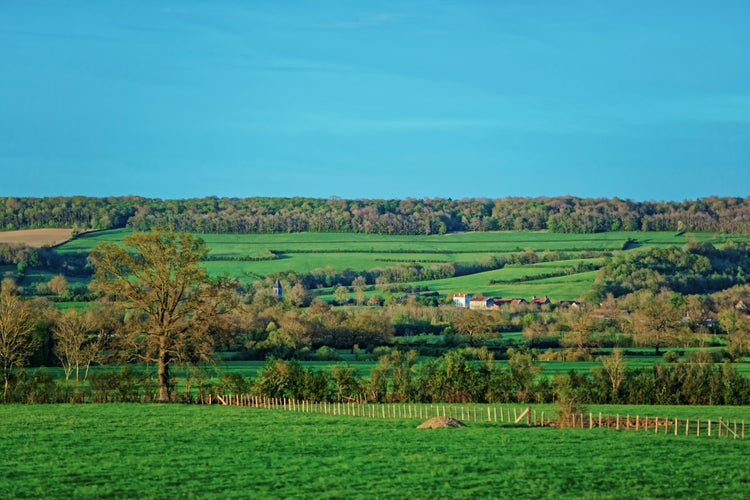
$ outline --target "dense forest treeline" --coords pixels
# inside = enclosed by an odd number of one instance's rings
[[[655,231],[704,231],[738,233],[750,233],[750,198],[710,197],[696,200],[639,202],[619,199],[563,197],[516,198],[421,199],[359,200],[304,198],[207,198],[174,200],[151,199],[134,196],[97,198],[77,196],[40,198],[0,197],[0,230],[53,227],[72,227],[82,230],[130,227],[141,231],[163,226],[178,231],[209,233],[344,232],[391,234],[440,234],[457,231],[522,230],[547,230],[563,233],[583,233],[642,230]]]

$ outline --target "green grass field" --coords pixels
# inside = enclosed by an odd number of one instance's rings
[[[520,266],[508,266],[503,269],[454,278],[414,283],[444,294],[462,291],[490,296],[549,296],[557,300],[580,298],[591,286],[596,273],[589,271],[554,277],[538,277],[547,273],[560,273],[579,262],[596,262],[596,259],[580,259],[589,252],[618,252],[628,238],[635,242],[634,247],[682,245],[689,241],[709,241],[718,245],[730,239],[748,239],[743,236],[708,233],[640,232],[614,232],[594,234],[562,234],[546,232],[471,232],[442,235],[420,236],[331,233],[226,234],[198,234],[208,244],[211,260],[205,264],[211,275],[226,275],[247,283],[276,272],[292,271],[302,273],[323,269],[362,271],[418,262],[427,267],[444,262],[478,262],[491,256],[516,253],[531,250],[540,255],[546,252],[565,252],[571,259]],[[119,241],[131,231],[123,229],[87,233],[57,248],[58,252],[89,252],[101,241]],[[277,259],[256,261],[236,260],[261,255],[267,255],[271,250],[278,255]]]
[[[3,438],[0,442],[0,490],[6,498],[554,498],[746,498],[750,482],[750,468],[746,467],[750,441],[603,429],[587,430],[505,426],[497,423],[470,422],[467,428],[426,430],[416,429],[419,420],[400,419],[388,420],[286,412],[239,407],[138,404],[60,405],[0,406]],[[711,408],[704,408],[703,418],[711,418]]]

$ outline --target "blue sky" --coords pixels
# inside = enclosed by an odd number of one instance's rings
[[[617,197],[638,200],[680,200],[711,196],[750,196],[750,1],[657,1],[324,1],[70,1],[0,0],[0,196],[137,195],[159,198],[277,196],[365,198],[550,196]]]

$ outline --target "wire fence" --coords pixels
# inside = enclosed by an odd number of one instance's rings
[[[240,394],[230,395],[210,395],[201,403],[252,407],[294,412],[377,419],[403,419],[426,420],[436,417],[449,417],[465,422],[483,422],[532,427],[559,427],[588,429],[603,428],[660,434],[723,438],[745,440],[745,421],[723,419],[684,419],[635,415],[576,413],[562,420],[531,407],[492,405],[423,404],[407,403],[373,403],[356,401],[344,402],[315,402],[285,398],[271,398]]]

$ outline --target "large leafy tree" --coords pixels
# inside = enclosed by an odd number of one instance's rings
[[[126,335],[122,338],[129,340],[133,352],[144,361],[156,363],[160,401],[170,401],[173,382],[169,366],[174,363],[198,363],[209,360],[217,344],[219,316],[231,309],[233,285],[225,279],[211,280],[201,264],[207,254],[207,248],[203,240],[189,234],[160,231],[145,233],[137,232],[123,239],[123,247],[109,242],[100,243],[92,253],[96,272],[93,286],[125,310]]]
[[[12,370],[25,364],[36,348],[37,343],[32,334],[34,327],[34,320],[32,310],[27,302],[18,297],[15,285],[12,281],[5,279],[0,286],[0,359],[2,366],[4,382],[3,393],[3,399],[7,400]]]
[[[660,348],[675,345],[680,340],[682,332],[687,328],[683,321],[685,317],[686,304],[682,295],[664,289],[657,293],[643,291],[633,294],[634,308],[630,316],[630,325],[634,340],[639,344],[655,348],[655,355],[660,355]]]

